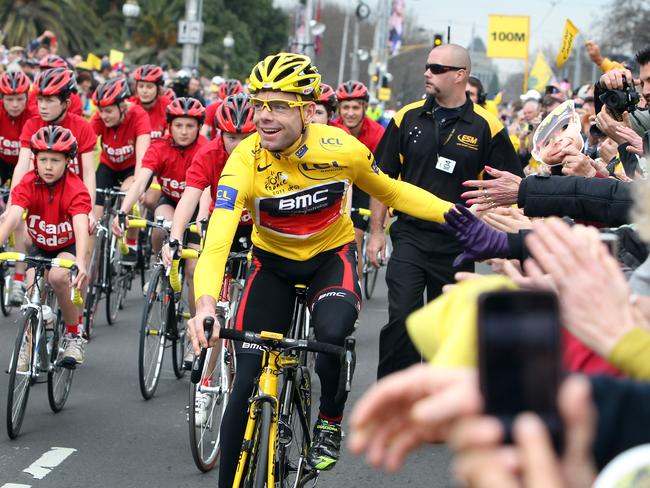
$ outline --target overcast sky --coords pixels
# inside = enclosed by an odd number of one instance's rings
[[[531,64],[537,50],[549,44],[559,49],[565,20],[568,16],[578,28],[585,39],[599,37],[597,22],[601,18],[604,6],[611,4],[613,0],[502,0],[496,1],[462,0],[457,1],[441,0],[406,0],[407,9],[419,19],[422,26],[434,33],[438,32],[446,34],[447,25],[451,25],[451,41],[465,46],[469,45],[473,25],[476,35],[485,40],[487,33],[487,20],[489,14],[515,15],[529,15],[531,30],[530,46]],[[523,61],[498,61],[500,68],[507,71],[523,71]],[[325,6],[329,1],[353,6],[357,3],[353,0],[324,0]],[[287,6],[295,5],[298,0],[275,0],[276,4]],[[364,0],[375,14],[378,0]]]

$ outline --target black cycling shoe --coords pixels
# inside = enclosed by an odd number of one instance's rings
[[[307,455],[307,461],[312,468],[323,471],[332,469],[335,465],[339,457],[342,435],[342,431],[340,423],[332,422],[319,418],[314,427],[314,439]]]

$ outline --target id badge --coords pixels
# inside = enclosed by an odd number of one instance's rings
[[[439,157],[436,165],[436,169],[438,169],[447,173],[452,174],[453,174],[455,168],[456,162],[456,161],[443,157]]]

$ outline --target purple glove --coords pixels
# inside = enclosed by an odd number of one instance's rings
[[[441,225],[445,231],[456,237],[464,248],[464,252],[455,258],[453,267],[459,266],[468,261],[483,260],[491,258],[504,258],[508,256],[509,252],[507,233],[496,230],[479,219],[467,208],[457,203],[453,209],[444,214],[445,219],[447,223]]]

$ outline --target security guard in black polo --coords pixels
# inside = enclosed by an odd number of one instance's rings
[[[444,200],[462,203],[463,181],[482,178],[485,164],[523,176],[518,157],[501,122],[483,108],[472,103],[465,91],[470,69],[470,59],[466,49],[456,45],[444,45],[432,49],[428,57],[425,72],[426,99],[404,106],[391,121],[377,149],[376,156],[380,168],[391,177],[407,181],[431,192]],[[424,305],[423,294],[426,289],[427,302],[438,296],[444,284],[453,283],[455,272],[474,268],[471,264],[461,268],[453,268],[452,261],[462,250],[457,241],[434,224],[396,212],[398,217],[391,227],[390,232],[393,249],[386,273],[389,307],[389,321],[380,334],[378,377],[403,369],[422,360],[405,331],[405,320],[408,315]],[[386,209],[380,202],[372,200],[371,238],[367,252],[372,262],[384,250],[383,225]]]

